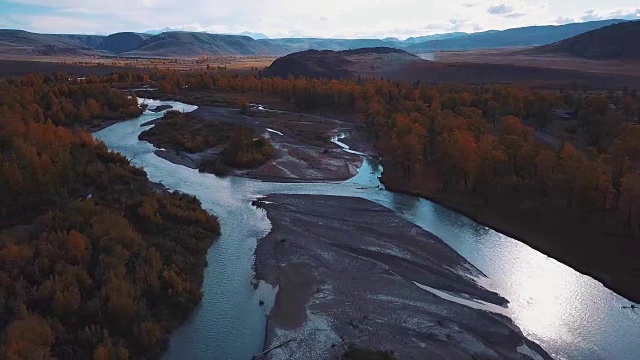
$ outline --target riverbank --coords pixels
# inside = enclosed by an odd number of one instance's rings
[[[268,354],[270,359],[338,358],[349,345],[382,350],[391,350],[401,359],[467,359],[473,356],[486,359],[522,359],[519,349],[525,343],[545,358],[550,358],[541,348],[526,339],[509,318],[499,314],[481,310],[447,300],[417,284],[442,291],[462,302],[471,299],[496,307],[506,304],[506,299],[479,286],[471,277],[483,275],[439,238],[400,218],[390,210],[364,199],[343,197],[300,195],[269,195],[257,204],[266,210],[272,225],[272,231],[259,242],[256,251],[256,276],[279,288],[274,306],[267,320],[266,349],[295,337],[293,342]]]
[[[465,193],[457,194],[444,192],[436,180],[424,174],[415,177],[415,181],[408,183],[394,174],[400,173],[390,164],[385,164],[385,171],[380,179],[387,189],[391,191],[424,198],[446,208],[470,218],[476,222],[521,242],[546,255],[600,282],[606,287],[633,302],[640,303],[640,288],[636,287],[640,279],[640,266],[637,261],[640,251],[640,244],[629,240],[625,242],[626,246],[609,246],[625,240],[613,235],[602,235],[602,230],[593,224],[585,223],[569,217],[570,221],[566,221],[567,214],[545,217],[552,219],[549,223],[524,222],[519,213],[519,204],[507,196],[498,199],[489,206]]]

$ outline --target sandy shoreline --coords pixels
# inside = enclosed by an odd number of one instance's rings
[[[269,359],[299,359],[334,358],[340,355],[349,344],[380,350],[392,350],[399,359],[468,359],[473,356],[484,359],[523,359],[517,348],[525,344],[550,360],[539,346],[527,340],[508,317],[448,301],[414,284],[422,284],[465,299],[473,298],[487,303],[504,304],[506,300],[476,284],[471,278],[481,273],[441,240],[416,226],[399,218],[390,210],[363,199],[342,197],[301,195],[270,195],[258,204],[265,209],[273,226],[272,231],[258,243],[256,251],[256,277],[280,288],[267,323],[266,348],[294,338],[293,342],[269,355]]]

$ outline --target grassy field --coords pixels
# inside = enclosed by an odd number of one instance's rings
[[[6,67],[11,64],[11,68],[33,68],[40,72],[61,71],[54,68],[64,66],[101,67],[126,68],[191,70],[215,70],[219,68],[227,70],[240,70],[261,69],[267,67],[276,59],[272,56],[224,56],[181,59],[183,58],[125,58],[121,57],[53,56],[24,56],[0,54],[0,59]],[[0,73],[7,71],[1,68]]]

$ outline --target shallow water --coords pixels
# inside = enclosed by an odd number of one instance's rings
[[[517,241],[426,200],[384,190],[378,179],[382,169],[376,161],[366,159],[357,176],[345,182],[304,184],[281,184],[234,177],[220,178],[170,163],[156,156],[152,145],[137,139],[142,124],[163,115],[146,113],[139,118],[117,124],[94,134],[112,149],[121,153],[146,171],[152,181],[160,182],[170,189],[196,195],[205,208],[218,216],[222,227],[222,235],[208,251],[203,290],[203,301],[190,318],[173,336],[165,359],[247,359],[261,351],[264,340],[265,316],[272,304],[274,291],[269,285],[262,283],[254,289],[253,262],[257,240],[269,233],[270,223],[264,211],[251,206],[252,199],[272,193],[337,195],[362,197],[387,207],[405,219],[437,235],[488,276],[477,280],[480,284],[499,293],[511,302],[503,313],[512,318],[525,334],[557,359],[640,359],[640,312],[620,308],[631,303],[595,281]],[[180,111],[193,111],[196,107],[178,103],[147,100],[148,105],[167,104]],[[265,307],[258,304],[261,299],[266,301]]]

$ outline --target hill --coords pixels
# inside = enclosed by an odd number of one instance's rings
[[[102,42],[106,37],[102,35],[88,35],[68,34],[64,34],[62,35],[58,35],[64,38],[75,41],[78,41],[82,44],[90,48],[97,48]]]
[[[281,47],[267,42],[255,40],[249,36],[231,35],[224,35],[188,32],[166,32],[155,36],[130,32],[112,34],[108,36],[39,34],[20,30],[0,30],[0,54],[9,55],[34,56],[73,56],[110,55],[144,57],[193,57],[209,55],[281,55],[288,52]]]
[[[357,76],[381,76],[399,71],[409,65],[426,62],[418,57],[403,50],[386,47],[379,47],[375,48],[365,48],[353,50],[336,51],[326,50],[309,50],[290,54],[276,60],[266,71],[266,75],[285,78],[290,75],[320,78],[345,79]]]
[[[521,47],[526,46],[546,45],[569,38],[590,31],[614,24],[625,22],[622,20],[615,19],[611,20],[596,21],[553,26],[536,26],[517,28],[500,31],[495,30],[459,36],[445,39],[431,40],[406,47],[405,50],[415,53],[428,52],[446,50],[466,50],[488,48]]]
[[[74,35],[63,35],[41,34],[33,33],[21,30],[0,29],[0,53],[12,55],[87,55],[95,53],[95,49],[89,44],[95,44],[102,37],[96,36]]]
[[[130,32],[124,32],[112,34],[104,38],[100,43],[96,45],[96,48],[110,52],[115,54],[119,54],[140,48],[143,44],[150,37],[149,35]]]
[[[157,57],[195,57],[205,55],[280,55],[286,53],[281,47],[262,41],[258,41],[248,36],[211,34],[205,33],[183,32],[167,32],[146,39],[137,49],[123,53],[124,56]]]
[[[640,34],[640,21],[631,21],[612,25],[585,33],[550,45],[540,47],[532,51],[537,53],[564,54],[588,59],[599,60],[619,60],[640,59],[640,48],[637,44]]]

